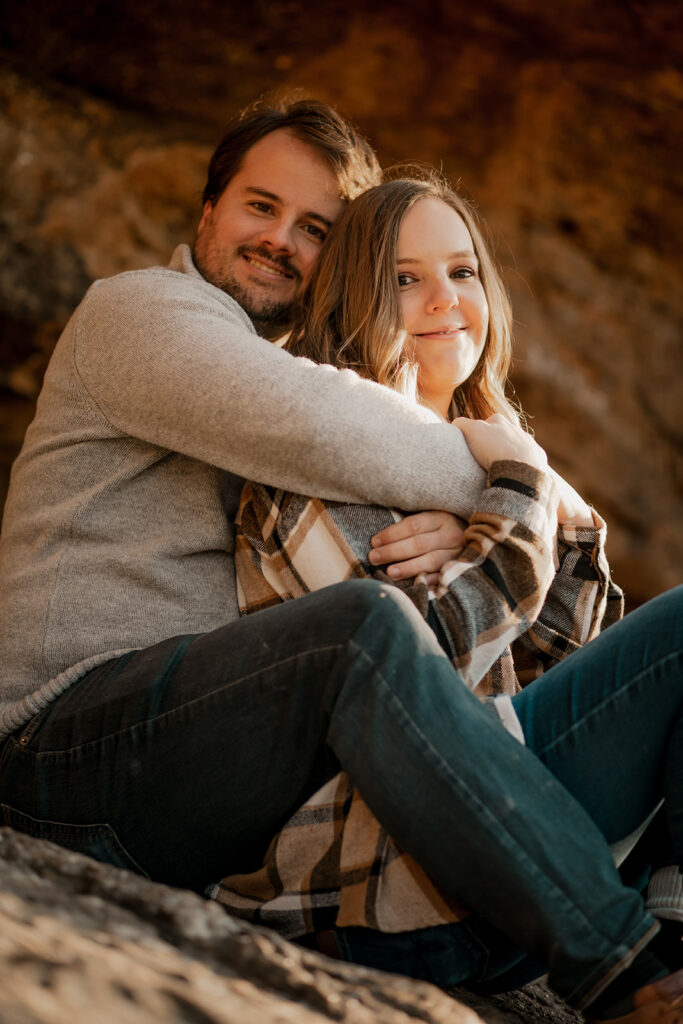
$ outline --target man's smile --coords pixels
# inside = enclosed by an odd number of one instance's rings
[[[257,276],[273,281],[278,280],[297,281],[301,280],[301,275],[285,257],[268,257],[258,252],[247,251],[243,248],[237,252],[248,265],[251,271],[255,271]]]
[[[290,278],[293,276],[279,269],[266,264],[262,261],[255,257],[245,256],[245,258],[250,265],[265,272],[284,277]]]

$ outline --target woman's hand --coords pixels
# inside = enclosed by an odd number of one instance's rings
[[[462,536],[466,524],[450,513],[443,511],[431,511],[412,514],[386,528],[372,538],[372,549],[369,554],[369,560],[374,565],[387,565],[387,574],[395,580],[409,579],[424,573],[428,583],[437,583],[442,566],[457,556],[462,548]]]
[[[596,525],[590,507],[573,487],[549,466],[548,470],[554,480],[560,499],[558,506],[558,524],[591,527]]]
[[[466,418],[457,418],[452,422],[463,434],[474,457],[487,472],[492,463],[499,460],[510,460],[526,463],[542,471],[548,469],[546,452],[539,446],[533,438],[520,427],[513,424],[501,414],[493,414],[485,420],[474,420]]]

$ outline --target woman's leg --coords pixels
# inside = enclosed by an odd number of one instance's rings
[[[615,843],[634,831],[650,816],[664,797],[670,842],[659,863],[683,864],[683,587],[665,593],[634,612],[511,699],[528,746],[587,810],[609,843]]]
[[[683,616],[681,587],[648,603],[516,696],[512,702],[528,745],[585,808],[611,844],[622,840],[649,819],[664,799],[665,830],[649,828],[650,862],[659,867],[647,905],[666,918],[663,930],[630,973],[643,976],[654,968],[653,956],[670,970],[683,966],[681,923],[683,916]],[[617,988],[628,989],[626,976],[617,982]],[[678,916],[678,925],[669,919]]]

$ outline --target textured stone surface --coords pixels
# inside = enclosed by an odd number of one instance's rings
[[[6,829],[0,829],[0,1019],[5,1024],[119,1024],[151,1024],[155,1022],[200,1024],[260,1024],[267,1022],[314,1024],[335,1020],[349,1024],[407,1024],[412,1021],[427,1024],[573,1024],[578,1019],[541,986],[488,1002],[463,994],[477,1009],[477,1013],[431,985],[338,962],[294,946],[268,930],[254,928],[229,917],[222,908],[191,893],[168,888]]]
[[[31,414],[31,403],[56,332],[93,277],[165,259],[176,241],[192,238],[206,157],[228,114],[266,89],[299,88],[339,104],[370,135],[385,162],[406,158],[437,162],[476,199],[493,227],[512,291],[518,324],[514,384],[540,439],[557,465],[610,519],[610,559],[633,604],[679,581],[683,564],[681,443],[683,436],[680,329],[683,300],[675,272],[681,237],[679,197],[683,183],[679,110],[683,86],[675,7],[667,0],[579,0],[559,10],[541,0],[484,0],[472,5],[332,1],[315,12],[296,0],[263,0],[249,5],[211,0],[156,0],[75,6],[66,0],[6,0],[0,22],[0,154],[4,172],[0,195],[0,386],[4,390],[0,437],[3,479]]]

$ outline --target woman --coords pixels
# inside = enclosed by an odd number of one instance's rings
[[[512,734],[536,750],[532,718],[526,709],[539,685],[519,693],[523,685],[559,663],[621,615],[621,595],[611,583],[604,555],[604,525],[567,484],[548,471],[545,454],[521,428],[503,390],[510,356],[510,313],[504,289],[468,205],[439,181],[396,180],[371,190],[353,202],[332,231],[288,346],[296,353],[347,368],[415,397],[460,427],[488,475],[488,485],[463,537],[460,555],[441,567],[437,580],[418,580],[405,588],[435,631],[463,681],[491,707]],[[413,973],[447,985],[476,980],[481,965],[471,949],[485,936],[489,949],[499,943],[486,977],[502,972],[520,956],[429,877],[393,843],[343,772],[312,797],[272,843],[262,872],[224,880],[212,894],[238,913],[273,924],[294,939],[333,928],[339,948],[351,959]],[[236,557],[242,606],[247,613],[350,577],[385,576],[363,557],[371,536],[397,516],[387,510],[322,502],[250,483],[243,493]],[[683,1019],[650,985],[682,964],[680,856],[666,827],[655,854],[650,905],[666,923],[658,935],[589,1008],[593,1019],[646,1020],[636,1006],[640,1000],[662,1009],[668,1022]],[[553,765],[563,783],[589,808],[610,841],[622,839],[656,810],[662,791],[661,778],[623,814],[613,816],[592,804],[586,774]],[[672,723],[665,718],[648,768],[653,779]],[[681,846],[680,793],[669,786],[668,807]],[[407,944],[421,953],[401,962]]]

